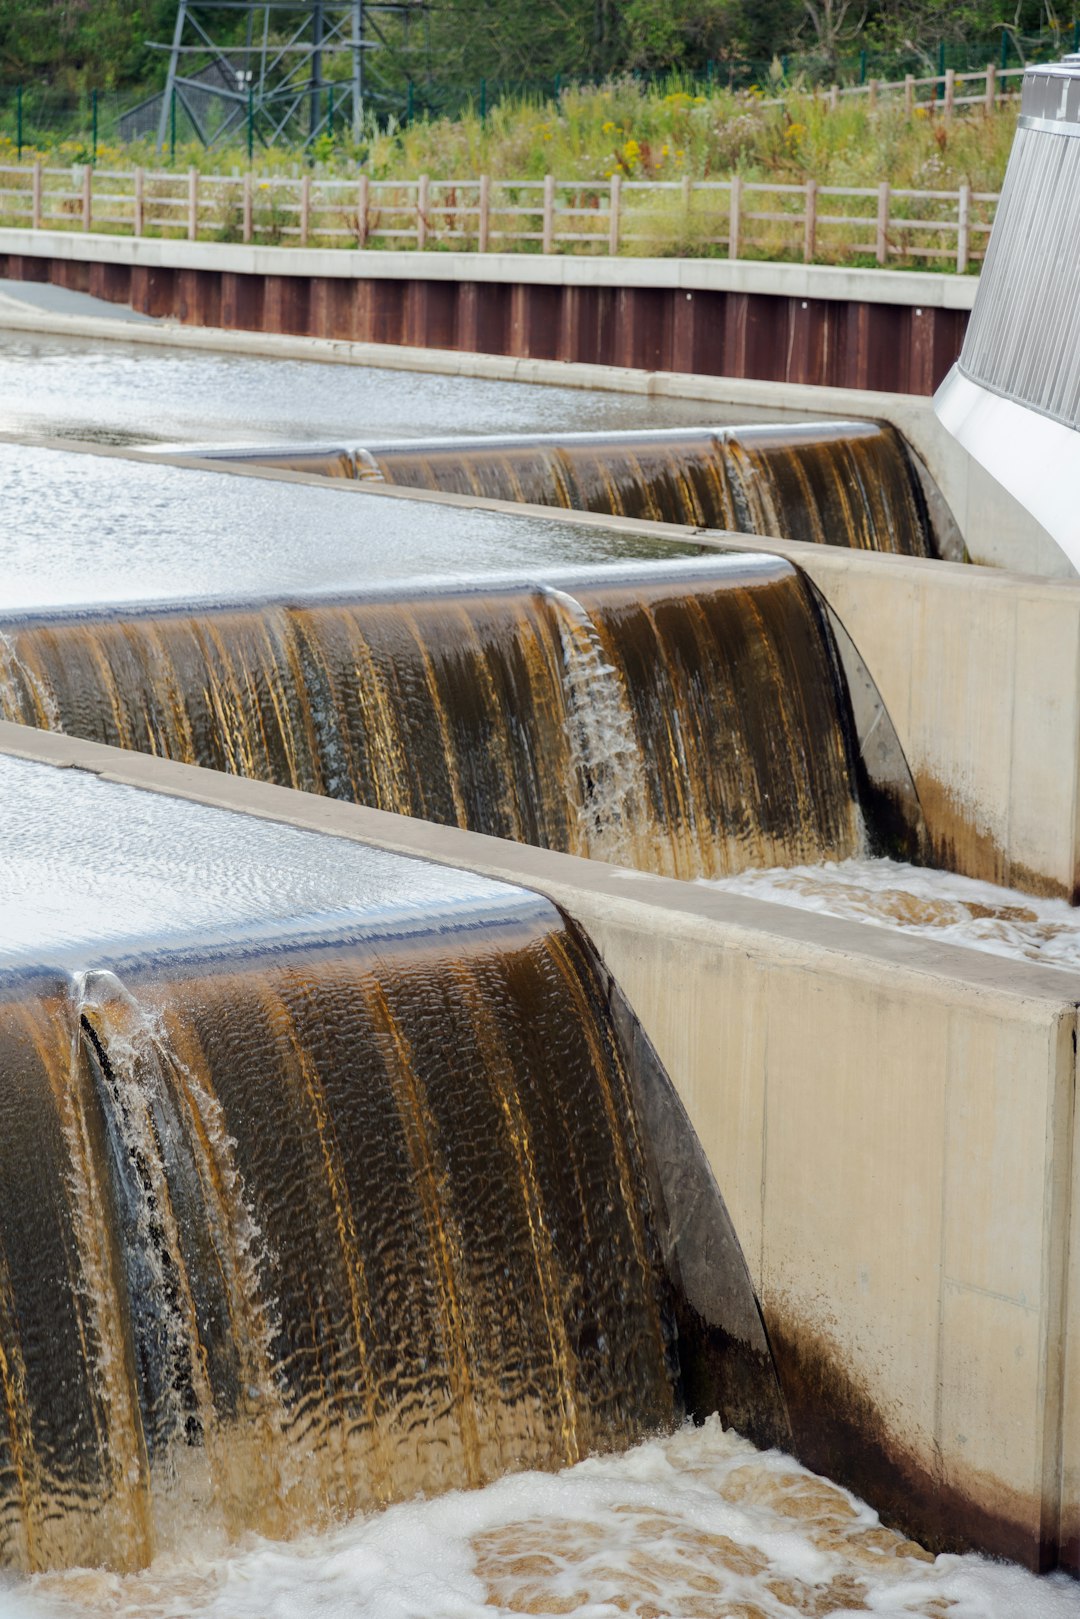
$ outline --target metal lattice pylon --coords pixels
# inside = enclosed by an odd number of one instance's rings
[[[349,128],[359,137],[365,112],[365,57],[383,42],[377,15],[388,13],[408,14],[422,9],[422,0],[246,0],[179,0],[172,45],[149,42],[152,49],[168,52],[167,76],[158,119],[157,146],[163,148],[179,106],[204,145],[211,146],[247,131],[249,142],[304,144],[337,128]],[[230,43],[215,37],[224,14],[241,13]],[[327,58],[349,56],[348,74],[327,73]]]

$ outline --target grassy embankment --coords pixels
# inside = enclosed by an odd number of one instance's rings
[[[737,173],[748,184],[874,187],[887,180],[894,189],[953,193],[964,180],[978,193],[999,191],[1015,127],[1015,103],[988,117],[980,107],[960,110],[948,121],[937,107],[919,104],[907,118],[902,97],[883,97],[873,109],[865,97],[847,99],[833,112],[825,98],[790,88],[778,105],[767,105],[761,92],[704,96],[676,90],[661,96],[626,80],[589,90],[566,91],[557,104],[501,103],[482,121],[477,113],[457,120],[421,120],[405,128],[371,129],[360,143],[319,141],[310,169],[315,179],[367,174],[372,181],[465,180],[487,173],[494,180],[538,180],[548,173],[580,187],[577,205],[604,206],[589,187],[618,173],[627,181],[726,180]],[[626,193],[633,223],[628,251],[681,254],[714,253],[721,203],[687,209],[680,190],[657,194]],[[176,148],[175,169],[238,175],[247,167],[246,150],[185,146]],[[797,233],[784,222],[760,222],[749,227],[745,247],[749,257],[798,257]],[[851,247],[866,240],[866,224],[821,226],[816,259],[857,262]],[[164,166],[149,143],[100,147],[97,167],[110,170]],[[256,151],[254,167],[262,182],[306,172],[295,150]],[[47,152],[24,152],[24,160],[66,165],[86,161],[86,149],[69,141]],[[894,198],[893,218],[948,218],[948,206]],[[872,202],[825,198],[820,213],[874,215]],[[797,214],[804,201],[782,196],[747,201],[748,208]],[[974,203],[972,220],[988,218],[987,209]],[[929,231],[923,238],[905,234],[903,241],[933,243]],[[0,142],[0,163],[14,159]]]

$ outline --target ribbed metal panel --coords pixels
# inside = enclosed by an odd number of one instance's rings
[[[974,308],[958,367],[966,377],[995,393],[1036,410],[1072,428],[1080,429],[1080,137],[1080,70],[1066,65],[1036,70],[1025,78],[1023,117],[1014,144]]]

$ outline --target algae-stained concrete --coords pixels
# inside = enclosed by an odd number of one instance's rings
[[[1080,1269],[1068,1232],[1078,1218],[1076,1080],[1077,985],[1072,975],[745,899],[16,726],[0,725],[0,750],[502,877],[544,892],[585,926],[665,1062],[711,1160],[741,1237],[779,1359],[802,1454],[933,1545],[976,1545],[1042,1568],[1056,1561],[1059,1543],[1076,1566],[1074,1527],[1080,1520],[1080,1429],[1075,1373],[1080,1361]]]

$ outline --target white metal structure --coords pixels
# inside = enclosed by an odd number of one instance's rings
[[[936,413],[965,449],[1033,514],[1080,572],[1080,139],[1080,57],[1072,55],[1059,64],[1032,68],[1025,74],[1021,117],[962,354],[935,397]]]

